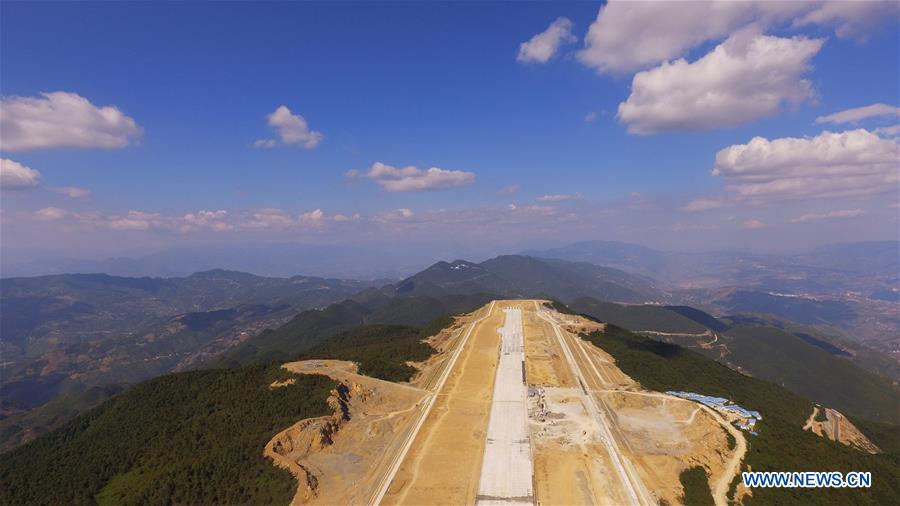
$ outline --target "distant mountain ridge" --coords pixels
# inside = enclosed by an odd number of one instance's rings
[[[240,272],[217,269],[179,278],[127,278],[95,273],[0,279],[3,338],[0,345],[5,360],[18,359],[6,364],[0,388],[4,398],[0,429],[3,433],[32,408],[54,398],[72,397],[29,416],[51,428],[61,418],[55,413],[72,413],[100,397],[83,395],[96,387],[137,382],[164,373],[206,366],[235,366],[291,359],[345,331],[364,324],[421,325],[444,315],[467,312],[495,298],[548,298],[576,305],[580,299],[602,301],[603,317],[631,329],[700,334],[709,329],[720,332],[739,320],[721,320],[703,311],[709,304],[732,304],[714,314],[733,314],[730,310],[766,313],[767,306],[740,306],[747,301],[779,302],[781,298],[752,291],[668,291],[647,276],[592,263],[504,254],[479,263],[464,260],[440,261],[396,283],[370,282],[302,276],[271,278]],[[818,322],[821,317],[837,317],[828,304],[811,305],[803,300],[789,297],[784,310],[809,312],[811,321]],[[621,265],[657,257],[648,249],[622,247],[616,257]],[[796,349],[808,352],[801,344],[833,354],[828,341],[815,342],[795,334],[789,338]],[[754,316],[741,316],[740,323],[765,327],[768,323]],[[8,434],[17,438],[30,428],[24,425]]]
[[[389,324],[422,325],[439,316],[469,311],[495,298],[554,298],[567,301],[586,296],[637,303],[667,300],[668,294],[655,288],[651,280],[614,269],[587,264],[548,259],[539,259],[518,255],[504,255],[479,263],[462,260],[441,261],[395,284],[365,290],[344,301],[333,304],[321,310],[304,311],[279,328],[260,333],[222,355],[216,363],[222,365],[232,365],[288,359],[342,331],[363,324]]]
[[[565,301],[587,296],[613,301],[637,303],[648,302],[663,302],[670,299],[670,295],[656,287],[651,279],[608,267],[600,266],[585,262],[573,262],[555,259],[542,259],[521,255],[503,255],[479,263],[457,260],[453,262],[439,262],[417,274],[403,280],[396,285],[397,293],[408,295],[435,295],[480,293],[487,292],[506,297],[522,297],[526,298],[543,297],[560,299]]]
[[[772,283],[776,280],[767,278],[787,272],[798,274],[798,270],[810,277],[823,270],[850,275],[879,276],[896,280],[900,274],[900,240],[827,244],[806,252],[786,253],[761,253],[749,251],[731,250],[687,252],[657,250],[639,245],[612,241],[583,241],[552,249],[526,251],[521,254],[542,258],[556,258],[571,261],[581,261],[618,268],[628,272],[649,275],[661,281],[681,282],[693,279],[705,279],[712,274],[720,281],[719,286],[752,282]],[[844,282],[853,280],[832,280]]]
[[[31,428],[14,420],[28,415],[29,411],[57,398],[82,395],[98,387],[134,383],[172,371],[198,366],[264,328],[280,326],[298,312],[311,307],[321,307],[346,298],[370,286],[371,282],[301,276],[286,278],[270,278],[239,272],[217,269],[179,278],[133,278],[96,274],[71,274],[0,279],[0,368],[0,446],[9,438],[20,439],[20,431],[27,435]],[[58,418],[33,414],[29,420],[52,420]],[[55,412],[67,412],[71,409],[50,406]],[[87,402],[77,401],[76,406],[85,406]]]

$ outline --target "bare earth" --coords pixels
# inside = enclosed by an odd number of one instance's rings
[[[417,367],[420,371],[410,384],[395,384],[357,375],[355,364],[336,361],[310,361],[285,364],[290,371],[306,374],[325,374],[340,382],[344,389],[333,393],[334,416],[301,421],[275,437],[266,447],[266,455],[294,473],[299,483],[295,504],[452,504],[476,504],[497,369],[501,351],[499,328],[504,325],[504,308],[520,307],[524,340],[527,399],[527,434],[533,462],[533,491],[536,504],[681,504],[679,473],[698,464],[707,470],[714,499],[721,506],[746,450],[744,435],[715,412],[694,402],[646,390],[618,369],[610,355],[577,335],[603,326],[576,316],[547,311],[540,301],[497,301],[457,320],[455,325],[428,340],[439,352]],[[734,436],[737,447],[729,449],[726,431]]]
[[[311,360],[284,364],[285,369],[302,374],[322,374],[333,378],[346,388],[343,405],[340,396],[341,392],[334,391],[330,401],[336,412],[334,416],[303,420],[275,436],[266,447],[266,454],[294,474],[300,484],[292,504],[357,504],[367,502],[368,492],[379,478],[379,464],[396,451],[396,435],[406,427],[427,392],[414,387],[380,380],[356,374],[356,365],[349,362],[330,360]]]
[[[881,450],[863,434],[845,417],[837,411],[829,408],[814,406],[812,413],[803,428],[805,430],[809,430],[821,437],[825,437],[832,440],[836,440],[843,444],[871,454],[881,453]],[[816,421],[815,419],[820,410],[824,410],[827,421],[823,422]]]

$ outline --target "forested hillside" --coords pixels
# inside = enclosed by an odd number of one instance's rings
[[[868,371],[852,360],[852,356],[828,342],[806,333],[791,330],[791,326],[776,319],[751,316],[735,316],[718,319],[702,311],[685,306],[623,305],[582,298],[569,305],[575,311],[635,332],[647,331],[663,340],[685,346],[716,360],[760,378],[777,383],[802,396],[849,414],[876,421],[900,424],[900,390],[886,378]]]
[[[362,325],[385,324],[422,326],[441,316],[469,312],[496,298],[488,293],[462,294],[452,294],[440,296],[392,296],[379,291],[371,290],[360,294],[353,299],[330,305],[324,309],[304,311],[279,328],[265,331],[249,339],[217,360],[217,365],[234,366],[242,364],[289,360],[340,333]]]
[[[775,384],[738,373],[699,354],[676,345],[640,336],[610,324],[604,332],[594,332],[584,337],[614,357],[619,368],[647,388],[659,391],[688,391],[728,398],[748,409],[757,410],[763,415],[758,437],[747,436],[749,449],[743,467],[757,471],[872,471],[873,483],[872,489],[754,489],[748,504],[821,504],[826,505],[867,504],[874,505],[897,504],[900,498],[900,453],[870,455],[820,437],[801,429],[812,410],[812,403]],[[887,449],[896,447],[896,432],[879,425],[881,432],[872,437]]]
[[[553,259],[541,259],[519,255],[502,255],[477,264],[461,260],[450,262],[440,262],[396,284],[398,293],[409,295],[443,296],[450,294],[494,293],[505,298],[555,298],[565,301],[570,301],[579,297],[593,297],[605,300],[636,303],[652,301],[662,302],[668,300],[669,296],[666,292],[657,288],[651,279],[612,268],[581,262],[571,262]]]
[[[3,455],[0,461],[0,494],[5,504],[203,504],[289,503],[297,484],[290,474],[263,459],[262,447],[274,434],[302,418],[324,415],[330,411],[325,401],[335,382],[322,376],[297,376],[295,384],[275,389],[268,388],[271,382],[287,374],[275,366],[252,366],[233,370],[218,369],[166,375],[141,384],[30,443]]]
[[[198,504],[289,504],[297,483],[286,471],[277,468],[261,456],[264,445],[274,434],[301,419],[328,414],[326,399],[335,382],[323,376],[292,375],[275,364],[171,374],[144,382],[32,442],[3,455],[0,461],[0,494],[5,504]],[[414,371],[405,362],[426,360],[435,350],[421,340],[453,322],[446,316],[422,327],[377,325],[359,327],[337,335],[297,358],[333,358],[359,362],[361,373],[392,381],[407,381]],[[296,383],[273,389],[268,386],[275,380],[293,377]]]

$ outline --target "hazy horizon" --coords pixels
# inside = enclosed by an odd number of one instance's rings
[[[194,249],[291,243],[417,251],[422,258],[477,257],[594,239],[621,241],[667,250],[739,249],[795,251],[835,242],[898,239],[898,229],[898,97],[900,74],[896,4],[868,2],[820,17],[812,5],[734,4],[715,14],[721,27],[698,32],[690,16],[662,24],[668,10],[636,8],[629,18],[617,4],[541,3],[316,4],[144,4],[4,3],[2,25],[2,215],[3,255],[13,257],[54,250],[102,259],[186,247]],[[667,38],[667,48],[653,47],[651,35]]]

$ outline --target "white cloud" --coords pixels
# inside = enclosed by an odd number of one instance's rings
[[[54,221],[59,220],[63,218],[68,214],[66,210],[60,208],[54,207],[48,207],[39,210],[35,212],[35,218],[41,221]]]
[[[112,217],[109,222],[109,227],[115,230],[126,231],[137,231],[148,230],[153,226],[158,225],[162,222],[163,218],[159,213],[149,213],[138,211],[130,210],[125,217]]]
[[[541,196],[537,198],[538,201],[543,202],[559,202],[573,200],[578,200],[582,198],[582,194],[579,192],[574,194],[550,194]]]
[[[534,62],[545,63],[551,59],[558,51],[562,44],[574,42],[578,39],[572,33],[572,22],[568,18],[560,17],[551,23],[546,30],[536,35],[526,42],[520,44],[517,61],[522,62]]]
[[[84,188],[78,187],[74,187],[71,186],[67,187],[59,187],[49,188],[49,190],[55,193],[63,194],[70,198],[75,199],[87,199],[90,195],[90,190]]]
[[[455,170],[447,170],[435,167],[423,170],[413,166],[398,168],[384,164],[380,162],[375,162],[368,172],[363,173],[352,169],[345,174],[349,178],[365,177],[373,180],[389,192],[410,192],[436,190],[469,185],[475,181],[476,175],[470,172]]]
[[[389,211],[380,213],[373,217],[373,221],[385,224],[400,223],[410,222],[416,215],[411,209],[405,208],[400,208]]]
[[[268,125],[277,131],[282,143],[286,145],[301,145],[308,149],[312,149],[318,146],[324,135],[320,132],[311,130],[308,125],[304,117],[298,114],[293,114],[287,106],[281,105],[273,112],[267,116],[267,121]],[[254,146],[258,148],[270,148],[276,145],[276,139],[261,139],[254,142]]]
[[[582,120],[586,123],[591,123],[595,122],[598,116],[597,112],[591,111],[586,114]]]
[[[298,223],[308,226],[317,227],[321,227],[325,218],[324,212],[320,209],[316,209],[311,211],[305,212],[299,215],[298,219]]]
[[[681,130],[695,130],[735,126],[777,113],[786,104],[796,105],[812,97],[813,93],[810,83],[800,77],[811,68],[810,60],[822,48],[823,40],[799,37],[785,38],[761,35],[746,31],[734,35],[697,61],[690,63],[684,59],[664,63],[653,69],[637,73],[633,78],[631,94],[626,101],[619,105],[618,118],[627,125],[630,133],[643,134]]]
[[[283,210],[271,208],[263,208],[252,213],[241,221],[239,226],[243,228],[257,229],[280,228],[286,227],[294,224],[294,220]]]
[[[0,159],[0,188],[10,190],[23,189],[37,187],[40,182],[41,175],[39,171],[30,168],[10,159]]]
[[[13,151],[60,148],[121,148],[142,135],[142,128],[132,119],[113,106],[97,107],[85,98],[75,93],[63,92],[43,93],[41,97],[4,97],[0,103],[0,147],[5,151]]]
[[[359,213],[355,213],[349,216],[341,214],[337,214],[332,217],[335,222],[345,222],[356,221],[361,219],[361,215]]]
[[[875,128],[873,131],[877,135],[888,138],[900,136],[900,125],[891,125],[893,126]]]
[[[758,229],[765,228],[766,225],[761,221],[757,219],[749,219],[742,222],[742,227],[746,229]]]
[[[864,128],[840,133],[824,132],[813,138],[783,138],[771,140],[757,136],[746,144],[734,145],[718,151],[712,175],[724,177],[728,189],[745,198],[820,198],[865,195],[895,190],[900,179],[900,146],[896,140],[882,138]]]
[[[823,0],[786,2],[772,1],[645,1],[611,0],[599,10],[584,39],[585,48],[577,54],[580,62],[602,73],[627,73],[686,55],[688,51],[710,41],[720,41],[732,33],[752,25],[762,31],[779,26],[790,25],[795,28],[812,24],[833,27],[840,37],[865,37],[872,26],[883,21],[896,19],[897,3],[890,1],[883,2],[851,1],[844,2]]]
[[[886,19],[897,20],[900,3],[893,1],[830,1],[818,2],[815,8],[793,22],[794,26],[800,27],[813,24],[834,27],[836,35],[842,38],[867,39],[873,26]]]
[[[800,223],[814,221],[820,221],[838,218],[852,218],[866,215],[866,211],[859,209],[848,209],[846,210],[839,210],[822,213],[809,213],[793,219],[790,221],[793,223]]]
[[[848,109],[828,115],[820,116],[816,119],[816,123],[824,123],[843,124],[850,123],[855,124],[865,119],[876,117],[887,117],[896,118],[900,117],[900,107],[897,107],[882,103],[878,103],[862,107]]]
[[[514,184],[504,187],[497,191],[497,195],[502,196],[512,196],[518,194],[520,191],[520,185],[516,184]]]
[[[185,214],[182,219],[184,223],[179,229],[184,232],[205,228],[218,232],[232,230],[233,226],[229,223],[225,221],[228,216],[227,211],[223,210],[212,211],[204,210]]]
[[[720,199],[698,198],[687,203],[682,209],[682,210],[690,212],[695,212],[716,209],[722,208],[727,206],[728,202]]]
[[[71,223],[88,229],[105,228],[122,231],[144,231],[148,230],[186,233],[200,231],[208,231],[219,232],[269,230],[279,233],[286,229],[314,228],[319,229],[333,222],[353,222],[365,219],[358,213],[349,216],[343,215],[328,216],[319,208],[292,216],[289,212],[275,208],[265,208],[233,215],[225,210],[201,210],[175,216],[131,210],[125,215],[106,215],[99,213],[82,214],[47,208],[48,210],[33,213],[32,218],[46,221],[67,217]],[[399,210],[411,214],[409,210]]]

